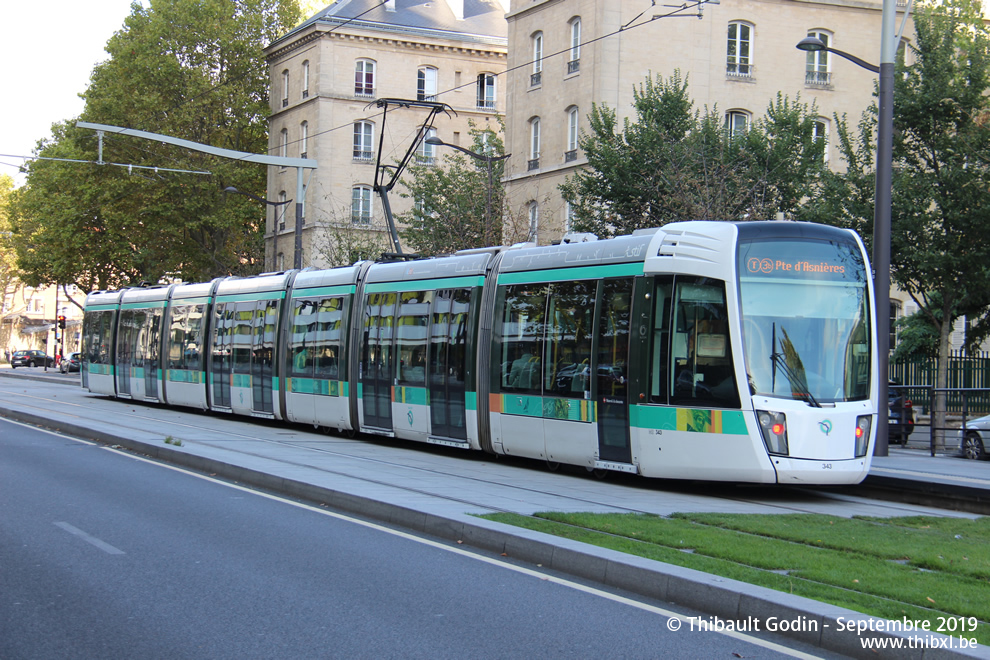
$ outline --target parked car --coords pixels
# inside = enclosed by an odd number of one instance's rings
[[[66,374],[72,372],[80,372],[80,367],[81,353],[77,352],[69,354],[67,357],[63,358],[59,365],[60,372]]]
[[[965,431],[961,427],[956,433],[959,443],[960,452],[966,459],[987,459],[985,448],[990,437],[990,415],[971,420],[967,420]]]
[[[907,396],[908,392],[906,387],[902,386],[895,382],[889,382],[888,387],[889,419],[888,424],[888,443],[894,443],[907,444],[908,438],[914,429],[915,419],[912,401]]]
[[[44,352],[39,350],[19,350],[12,354],[10,363],[12,368],[21,367],[27,367],[46,366],[50,367],[54,366],[54,357],[48,355]]]

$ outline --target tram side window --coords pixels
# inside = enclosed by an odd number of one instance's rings
[[[185,333],[185,342],[183,346],[183,362],[185,370],[202,371],[204,367],[202,357],[202,350],[205,339],[203,331],[203,319],[206,312],[206,306],[201,304],[187,306],[187,313],[184,325]]]
[[[674,300],[671,310],[673,314],[671,339],[672,377],[670,402],[676,404],[723,408],[739,408],[739,397],[732,361],[732,349],[729,340],[729,321],[725,303],[725,286],[722,282],[705,278],[679,278],[674,281]]]
[[[114,311],[98,311],[96,312],[87,312],[84,320],[83,337],[84,347],[83,351],[86,361],[92,364],[111,364],[111,358],[110,345],[111,347]]]
[[[186,369],[183,353],[186,341],[188,314],[190,306],[186,305],[173,305],[170,311],[168,337],[167,369],[174,370]]]
[[[673,290],[673,277],[667,276],[657,276],[653,295],[654,305],[653,314],[654,326],[651,344],[650,395],[650,402],[664,404],[668,403],[669,387],[669,364],[671,305]]]
[[[345,302],[343,297],[334,297],[320,300],[317,305],[316,336],[314,347],[315,351],[315,378],[331,380],[346,380],[345,361],[341,359],[342,351],[342,344],[346,336],[345,319]]]
[[[543,342],[546,318],[547,285],[543,284],[508,285],[504,289],[504,302],[500,334],[501,353],[500,358],[501,391],[541,394]]]
[[[311,353],[315,351],[315,342],[318,300],[298,299],[293,301],[292,322],[289,350],[290,360],[290,378],[313,378],[313,361]]]
[[[544,392],[563,397],[585,398],[585,392],[590,392],[590,368],[594,312],[597,281],[575,281],[552,284],[550,288],[544,363]]]
[[[430,317],[430,304],[433,300],[433,291],[406,291],[399,294],[399,310],[395,338],[399,353],[399,365],[397,377],[400,385],[419,387],[426,387],[426,360],[427,328]]]
[[[256,304],[254,301],[246,302],[229,303],[227,308],[233,307],[230,332],[231,336],[231,354],[232,358],[231,365],[233,373],[249,374],[251,370],[254,316]]]

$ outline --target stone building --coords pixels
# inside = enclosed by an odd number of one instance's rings
[[[587,117],[594,103],[615,108],[619,121],[632,115],[632,91],[650,75],[669,77],[677,69],[687,80],[696,111],[716,107],[735,131],[762,115],[778,93],[818,107],[820,135],[829,138],[835,113],[847,116],[853,126],[872,101],[876,75],[830,53],[809,54],[795,48],[800,39],[814,35],[830,46],[878,63],[881,0],[724,0],[683,7],[640,0],[513,0],[508,19],[509,58],[506,79],[507,150],[514,155],[507,163],[505,185],[515,212],[530,215],[532,236],[542,244],[559,239],[568,227],[569,212],[557,186],[587,162],[577,143],[581,132],[588,130]]]
[[[376,159],[381,151],[382,165],[393,165],[403,158],[429,116],[429,109],[389,104],[387,117],[377,103],[384,98],[446,103],[452,111],[437,115],[431,134],[449,143],[470,145],[469,121],[481,128],[492,125],[505,108],[502,78],[506,63],[506,0],[389,0],[344,0],[331,4],[270,45],[266,51],[271,80],[270,154],[316,159],[319,164],[305,182],[302,266],[333,264],[336,245],[355,235],[387,246],[387,235],[381,201],[374,191]],[[295,223],[295,204],[269,208],[266,230],[266,267],[275,270],[292,267]],[[269,167],[268,200],[285,201],[293,199],[297,188],[295,171]],[[398,186],[388,196],[394,215],[410,209],[413,201],[399,197]],[[415,157],[428,160],[440,156],[439,147],[420,142]],[[378,177],[386,182],[392,177],[387,170]]]

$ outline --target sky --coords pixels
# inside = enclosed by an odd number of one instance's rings
[[[130,14],[131,0],[48,0],[40,4],[23,0],[5,0],[0,24],[0,61],[6,62],[4,79],[5,96],[0,103],[0,173],[13,177],[17,186],[24,184],[24,178],[17,170],[24,160],[10,156],[30,156],[39,140],[50,136],[52,124],[77,117],[83,111],[83,101],[78,97],[87,87],[93,67],[108,57],[104,48],[111,36],[122,27],[124,19]]]

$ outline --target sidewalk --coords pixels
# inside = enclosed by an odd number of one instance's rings
[[[870,620],[859,613],[783,593],[481,519],[472,514],[502,511],[525,513],[547,510],[642,510],[662,514],[677,511],[780,512],[789,505],[781,497],[711,498],[699,491],[659,490],[621,483],[602,482],[508,464],[492,457],[403,445],[398,442],[354,440],[312,433],[300,428],[114,400],[91,395],[78,388],[79,374],[63,375],[40,370],[0,368],[0,416],[127,448],[186,467],[304,499],[450,541],[466,544],[609,586],[735,621],[774,618],[817,622],[817,632],[795,631],[793,637],[823,649],[855,657],[885,657],[862,648],[863,636],[893,639],[908,637],[906,633],[868,632],[862,635],[838,625],[838,620]],[[990,464],[928,456],[920,451],[895,447],[889,457],[875,459],[871,477],[969,483],[990,490]],[[843,494],[822,507],[856,513],[873,511],[878,504]],[[912,657],[990,657],[990,649],[916,651]],[[901,650],[889,657],[908,657]],[[59,414],[52,414],[53,403],[58,405]]]

